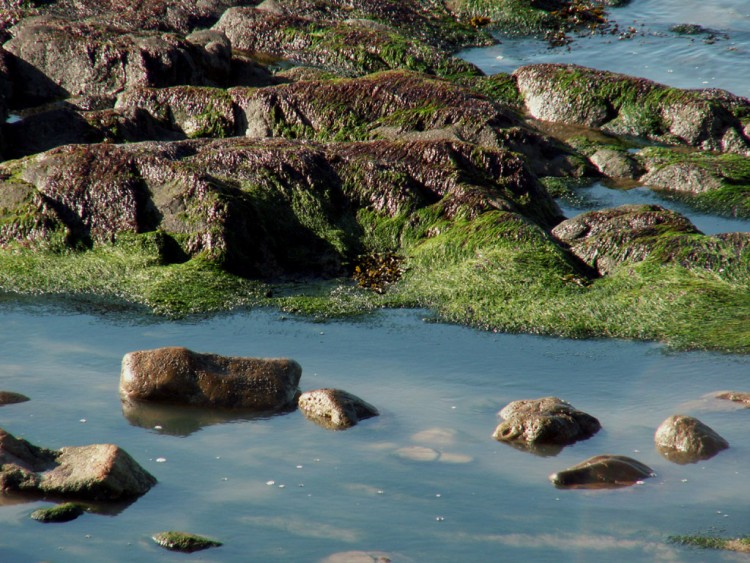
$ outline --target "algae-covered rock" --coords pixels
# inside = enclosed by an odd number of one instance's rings
[[[613,455],[602,455],[592,457],[578,464],[549,476],[551,481],[557,488],[591,489],[616,488],[634,485],[641,481],[654,475],[653,470],[644,464],[634,459],[625,456]]]
[[[273,411],[285,408],[295,399],[302,370],[298,363],[289,359],[267,359],[243,357],[229,357],[212,354],[200,354],[181,347],[169,347],[152,350],[130,352],[123,357],[120,384],[120,395],[123,400],[141,401],[241,409],[254,409],[258,411]]]
[[[520,445],[531,450],[543,453],[543,449],[535,449],[541,446],[564,446],[592,437],[601,427],[599,422],[595,417],[576,409],[568,403],[556,397],[547,397],[543,399],[514,401],[500,411],[499,416],[504,419],[497,427],[492,436],[497,440]]]
[[[214,68],[204,66],[217,58],[203,52],[204,48],[171,34],[142,32],[124,35],[120,29],[83,22],[75,22],[53,17],[40,17],[23,20],[13,30],[13,38],[3,46],[15,59],[13,78],[15,99],[20,99],[25,107],[70,96],[113,96],[127,87],[139,85],[160,87],[181,84],[214,84],[214,79],[208,77],[222,74]]]
[[[354,426],[361,420],[376,416],[380,413],[376,408],[358,397],[347,392],[337,389],[319,389],[302,393],[298,400],[298,407],[304,416],[324,427],[334,430],[343,430]]]
[[[172,551],[190,553],[224,545],[220,542],[203,536],[177,531],[166,531],[155,534],[152,538],[158,545]]]
[[[37,447],[0,429],[0,490],[115,502],[143,495],[156,483],[156,479],[141,467],[127,452],[112,444],[104,444],[65,447],[59,450],[51,450]]]
[[[649,259],[661,264],[674,263],[690,269],[710,271],[726,279],[743,279],[748,273],[742,271],[748,258],[748,237],[742,233],[708,236],[704,235],[683,215],[656,205],[639,205],[635,204],[588,212],[562,222],[551,231],[553,235],[568,245],[575,254],[602,274],[609,274],[625,263],[635,263]]]
[[[48,508],[39,509],[31,513],[30,517],[35,520],[45,523],[60,523],[75,520],[85,512],[84,507],[76,503],[65,503]]]
[[[710,150],[729,152],[750,155],[750,141],[744,131],[741,118],[750,112],[750,101],[725,92],[674,89],[644,79],[571,65],[551,64],[539,64],[521,67],[513,72],[528,111],[537,119],[603,129],[611,133],[635,136]]]
[[[682,464],[693,463],[711,458],[721,451],[729,447],[728,442],[712,429],[697,419],[682,415],[674,415],[665,420],[656,431],[654,439],[658,451],[666,458],[673,462]]]
[[[738,403],[746,407],[746,408],[750,408],[750,393],[746,392],[737,392],[731,391],[729,392],[722,392],[716,395],[716,398],[724,400],[727,400]]]

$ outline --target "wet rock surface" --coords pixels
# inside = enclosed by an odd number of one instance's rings
[[[153,402],[238,409],[255,409],[259,411],[273,411],[285,408],[295,399],[302,370],[298,363],[289,359],[268,359],[222,356],[214,354],[199,354],[182,347],[170,347],[127,353],[123,359],[120,383],[120,395],[123,400]]]
[[[721,451],[729,447],[728,442],[715,431],[697,419],[692,417],[681,415],[673,415],[664,421],[657,430],[654,438],[656,447],[660,454],[669,460],[679,464],[693,463],[712,458]]]
[[[591,415],[576,409],[568,403],[556,397],[547,397],[542,399],[514,401],[500,411],[499,416],[504,419],[496,428],[493,436],[496,440],[517,445],[532,452],[556,454],[560,451],[555,446],[565,446],[592,437],[601,427],[599,421]],[[550,446],[554,449],[544,449]]]
[[[722,392],[716,395],[716,398],[730,401],[738,403],[745,406],[745,407],[750,408],[750,393],[744,392],[728,391],[730,392]]]
[[[29,397],[19,393],[7,391],[0,391],[0,406],[8,405],[13,404],[22,403],[30,400]]]
[[[167,531],[158,533],[153,536],[154,542],[163,547],[171,551],[190,553],[216,547],[220,547],[222,543],[207,537],[187,533],[178,531]]]
[[[35,446],[0,429],[0,490],[7,492],[17,492],[102,501],[118,501],[143,495],[156,483],[156,479],[141,467],[127,452],[112,444],[101,444],[65,447],[59,450],[51,450]]]
[[[76,519],[84,513],[85,509],[80,505],[76,503],[65,503],[49,508],[39,509],[31,513],[30,517],[35,520],[45,523],[58,523],[71,521]]]
[[[343,390],[326,388],[305,392],[301,394],[298,400],[298,407],[305,417],[328,429],[335,430],[343,430],[353,427],[360,421],[379,415],[378,409],[356,396]]]
[[[653,476],[653,469],[634,459],[624,456],[612,455],[595,456],[565,470],[556,473],[550,476],[551,482],[558,488],[590,489],[617,488],[634,485],[642,480]]]

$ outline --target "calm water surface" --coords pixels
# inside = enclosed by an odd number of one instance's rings
[[[746,535],[750,518],[750,439],[746,436],[750,413],[704,396],[720,389],[747,389],[750,358],[702,353],[671,353],[654,344],[613,341],[580,341],[489,333],[425,322],[421,311],[392,311],[357,322],[314,323],[285,317],[274,311],[243,312],[194,322],[142,322],[121,315],[95,316],[44,308],[3,305],[0,310],[2,388],[27,394],[33,401],[2,407],[2,427],[46,447],[108,442],[120,444],[160,481],[154,489],[115,515],[89,514],[67,524],[42,525],[28,516],[45,502],[10,503],[0,507],[0,551],[3,561],[130,561],[134,560],[267,561],[317,561],[339,551],[384,550],[397,561],[599,561],[603,556],[629,560],[690,561],[731,560],[731,555],[678,548],[666,542],[667,535],[711,531]],[[117,393],[121,357],[128,351],[176,344],[221,354],[294,357],[303,365],[302,390],[335,385],[376,404],[383,414],[343,433],[324,430],[294,413],[262,420],[198,418],[167,410],[124,415]],[[557,395],[599,418],[604,429],[591,439],[567,448],[555,457],[538,457],[494,441],[490,436],[497,422],[496,412],[511,400]],[[639,486],[611,491],[561,491],[550,485],[547,475],[601,452],[631,455],[652,467],[658,475]],[[666,417],[679,412],[697,416],[728,439],[733,447],[708,462],[685,466],[668,463],[653,449],[653,431]],[[149,536],[167,528],[211,535],[226,543],[222,548],[189,556],[168,553],[152,543]],[[415,453],[427,454],[428,460],[412,459]]]
[[[420,311],[390,311],[356,322],[317,324],[267,311],[244,312],[191,322],[146,321],[114,313],[103,315],[68,312],[42,305],[0,304],[0,388],[25,393],[32,401],[0,408],[1,427],[46,448],[109,442],[120,444],[160,481],[154,489],[129,506],[116,506],[109,515],[88,513],[71,523],[43,525],[29,519],[30,512],[49,503],[6,500],[0,508],[0,561],[319,561],[335,553],[358,550],[387,552],[394,561],[741,561],[736,554],[680,548],[665,541],[669,535],[699,533],[733,536],[750,534],[750,439],[747,434],[750,413],[705,397],[722,389],[749,390],[750,358],[706,353],[673,353],[655,344],[597,340],[579,341],[489,333],[425,322]],[[622,28],[633,25],[640,31],[633,39],[599,38],[579,39],[568,49],[549,50],[540,42],[504,39],[502,45],[462,54],[489,72],[512,71],[517,65],[545,61],[566,61],[638,75],[681,87],[719,87],[750,96],[750,4],[744,0],[634,0],[629,7],[612,11]],[[382,414],[346,432],[329,432],[305,420],[298,412],[266,419],[226,418],[174,410],[123,412],[117,392],[121,357],[129,351],[170,345],[229,355],[289,356],[303,364],[302,389],[339,386],[378,406]],[[512,400],[557,395],[599,418],[604,429],[591,439],[567,448],[555,457],[538,457],[491,440],[499,409]],[[651,466],[658,475],[635,487],[611,491],[560,491],[551,486],[547,475],[602,452],[629,455]],[[729,440],[731,448],[710,461],[684,466],[668,463],[653,449],[653,430],[675,412],[697,416]],[[154,545],[149,536],[170,528],[212,536],[226,543],[221,548],[191,555],[173,554]],[[598,184],[584,193],[589,203],[565,204],[566,213],[655,197],[646,190],[614,191]],[[676,23],[697,23],[718,31],[716,43],[705,44],[702,37],[675,37],[667,28]],[[747,229],[748,222],[718,219],[690,212],[691,219],[707,233]]]

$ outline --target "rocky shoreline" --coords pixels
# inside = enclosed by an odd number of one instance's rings
[[[706,237],[681,215],[656,206],[617,208],[566,219],[552,197],[572,182],[601,180],[641,182],[695,206],[741,217],[750,216],[750,101],[725,92],[671,89],[646,80],[567,65],[530,65],[507,75],[484,76],[478,68],[451,55],[459,47],[491,43],[489,30],[509,25],[506,15],[525,16],[528,29],[559,34],[578,26],[608,29],[603,7],[550,1],[528,13],[508,2],[485,8],[469,3],[363,1],[355,3],[267,0],[259,5],[217,0],[195,7],[178,1],[156,0],[134,7],[60,1],[40,3],[4,0],[0,34],[0,198],[0,287],[7,292],[94,295],[141,305],[153,312],[174,316],[242,306],[268,306],[320,316],[355,314],[382,307],[429,307],[445,320],[488,329],[580,337],[605,336],[658,340],[677,347],[750,352],[750,236],[744,232]],[[399,257],[387,283],[368,282],[363,290],[350,277],[378,256]]]

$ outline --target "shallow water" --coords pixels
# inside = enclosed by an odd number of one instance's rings
[[[600,340],[584,341],[484,333],[465,328],[425,322],[421,311],[387,311],[359,322],[311,323],[267,311],[233,314],[192,322],[142,322],[121,315],[95,316],[37,307],[0,307],[2,387],[31,396],[30,402],[2,407],[2,427],[47,448],[113,441],[124,448],[160,480],[154,489],[115,516],[88,513],[71,523],[44,525],[29,519],[30,512],[48,503],[37,501],[0,507],[0,551],[3,561],[130,561],[134,560],[269,561],[316,561],[339,551],[384,550],[396,561],[599,561],[604,555],[626,560],[718,561],[732,558],[725,554],[684,549],[665,542],[669,535],[719,530],[728,535],[746,534],[750,513],[747,483],[750,467],[749,412],[702,396],[721,389],[747,389],[750,358],[706,353],[670,353],[655,344]],[[227,355],[290,356],[303,365],[302,390],[331,386],[346,389],[377,406],[382,414],[346,432],[329,432],[305,420],[299,412],[265,419],[203,420],[203,425],[177,420],[169,410],[131,422],[123,415],[117,390],[121,357],[128,351],[174,344]],[[555,457],[538,457],[492,440],[497,411],[511,400],[557,395],[599,418],[604,429],[589,440],[567,448]],[[548,482],[548,475],[601,452],[633,456],[652,467],[658,475],[632,488],[606,491],[559,491]],[[685,466],[668,463],[653,449],[653,430],[668,416],[679,412],[698,416],[733,445],[711,461]],[[169,553],[151,543],[150,535],[169,528],[212,536],[226,543],[223,547],[190,556]],[[429,461],[409,459],[419,453]]]
[[[487,73],[511,72],[521,65],[546,62],[569,63],[638,76],[679,88],[722,88],[741,96],[750,97],[750,4],[745,0],[633,0],[627,7],[610,9],[610,19],[616,22],[621,32],[633,27],[638,31],[629,39],[619,39],[619,35],[577,37],[568,47],[550,48],[544,42],[529,38],[501,37],[501,43],[490,48],[468,49],[458,55],[475,64]],[[711,32],[697,35],[679,35],[669,30],[672,26],[685,23],[700,25]]]

